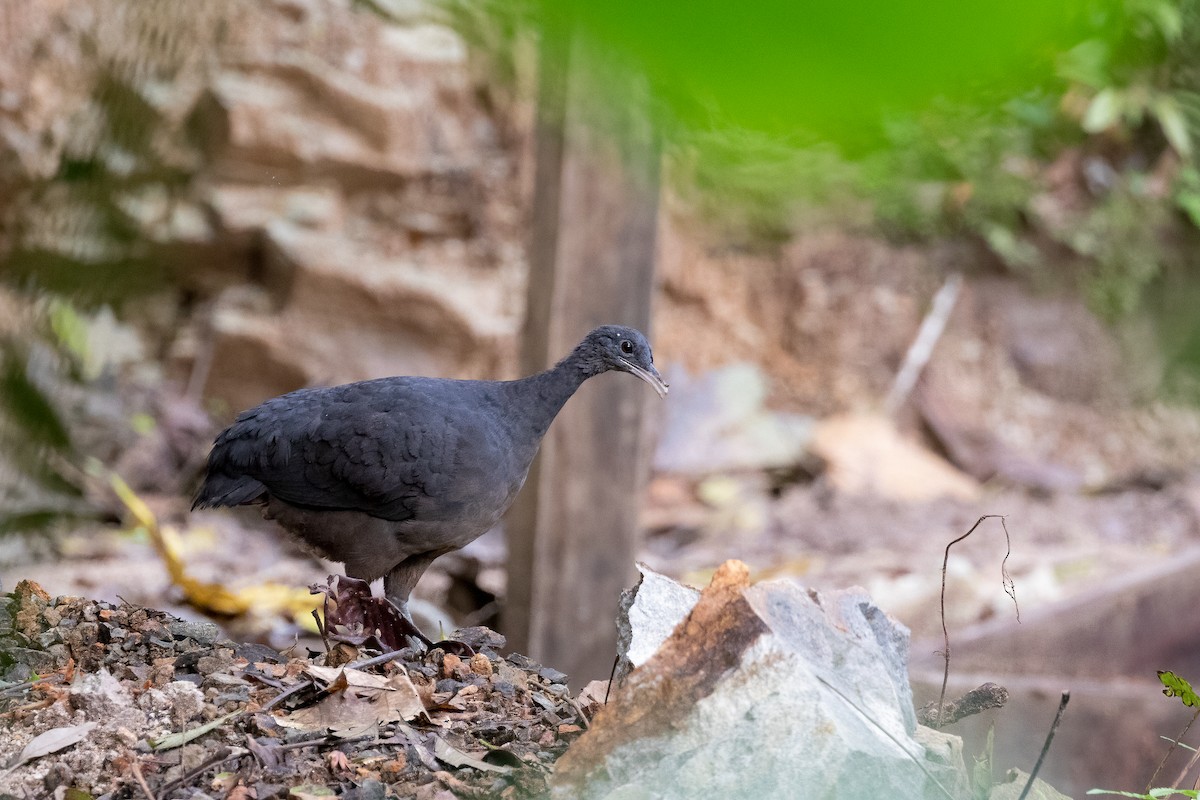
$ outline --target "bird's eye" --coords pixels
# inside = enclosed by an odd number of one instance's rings
[[[622,340],[620,343],[620,349],[622,353],[627,354],[632,354],[634,349],[631,341],[627,340]]]

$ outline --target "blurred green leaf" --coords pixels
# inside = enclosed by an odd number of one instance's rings
[[[147,435],[153,432],[157,426],[157,424],[153,416],[143,412],[139,412],[132,415],[130,419],[131,428],[137,433],[141,435]]]
[[[1089,133],[1098,133],[1108,129],[1117,123],[1122,113],[1122,96],[1117,89],[1110,87],[1101,90],[1092,100],[1082,121],[1082,128]]]
[[[1150,20],[1154,25],[1156,30],[1166,43],[1172,43],[1179,40],[1183,33],[1183,16],[1178,3],[1171,0],[1128,0],[1128,9],[1133,14],[1138,14]]]
[[[1187,123],[1182,111],[1173,97],[1168,94],[1160,94],[1151,101],[1151,110],[1162,128],[1164,135],[1174,150],[1182,156],[1189,158],[1192,152],[1191,137]]]
[[[0,366],[0,411],[6,412],[10,421],[27,437],[36,443],[63,450],[68,449],[71,444],[70,436],[54,405],[36,384],[28,377],[19,348],[10,346],[4,354]]]
[[[1175,202],[1188,217],[1194,226],[1200,229],[1200,171],[1193,167],[1188,167],[1182,170],[1177,180]]]
[[[1164,685],[1163,694],[1168,697],[1178,697],[1185,706],[1200,709],[1200,699],[1191,685],[1187,680],[1170,671],[1159,670],[1157,674],[1160,681]]]
[[[89,350],[87,325],[72,305],[58,297],[53,297],[49,304],[49,316],[51,328],[59,344],[74,357],[77,364],[82,364],[87,361]]]
[[[1091,88],[1096,89],[1109,85],[1111,81],[1109,70],[1111,51],[1109,44],[1101,39],[1089,39],[1065,52],[1058,60],[1057,71],[1062,78],[1080,83]]]
[[[826,0],[798,3],[788,0],[768,0],[736,6],[667,0],[612,0],[608,3],[541,1],[539,16],[553,36],[572,29],[616,53],[645,74],[675,118],[703,129],[716,117],[742,128],[785,134],[800,129],[816,132],[842,147],[856,148],[878,139],[881,114],[920,110],[936,98],[968,100],[984,92],[1018,93],[1053,78],[1055,56],[1080,40],[1090,10],[1110,3],[981,0],[967,5],[955,0],[879,0],[858,4]]]

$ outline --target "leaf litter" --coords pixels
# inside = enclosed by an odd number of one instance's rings
[[[545,795],[548,769],[589,722],[572,698],[563,674],[516,654],[502,657],[503,637],[484,627],[457,630],[452,637],[467,646],[463,653],[407,648],[382,657],[384,639],[397,644],[404,636],[387,628],[388,618],[354,613],[337,615],[327,628],[328,651],[281,654],[261,645],[228,642],[213,623],[186,621],[152,609],[73,598],[51,598],[35,584],[23,582],[0,600],[0,722],[7,732],[0,745],[0,795],[49,796],[61,785],[77,800],[145,796],[139,778],[157,798],[189,797],[264,798],[341,796],[351,798],[466,796],[526,798]],[[335,602],[344,612],[355,606],[358,587],[346,585]]]

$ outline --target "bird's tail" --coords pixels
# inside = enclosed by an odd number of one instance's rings
[[[225,506],[235,506],[256,501],[266,493],[266,487],[256,479],[246,476],[232,476],[218,472],[209,472],[193,500],[191,509]]]

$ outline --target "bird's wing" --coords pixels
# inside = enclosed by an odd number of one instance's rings
[[[215,442],[208,471],[248,477],[260,482],[274,497],[296,506],[333,510],[355,510],[395,522],[415,518],[424,500],[445,493],[461,442],[450,412],[402,384],[373,383],[298,392],[272,399],[240,416]]]

